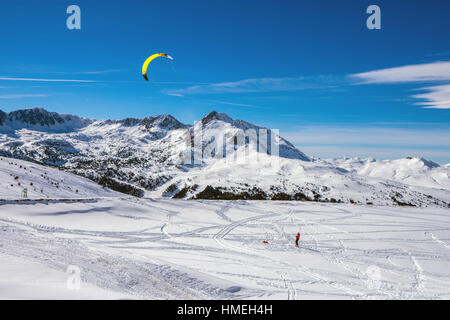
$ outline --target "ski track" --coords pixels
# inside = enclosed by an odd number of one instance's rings
[[[425,281],[422,268],[415,257],[414,256],[410,254],[411,261],[412,261],[416,270],[416,272],[414,276],[415,280],[415,281],[412,292],[410,296],[410,298],[414,298],[414,296],[419,294],[422,293],[425,286]]]
[[[310,269],[302,266],[295,266],[291,264],[273,258],[265,254],[257,253],[253,250],[250,250],[243,248],[224,243],[223,238],[228,234],[234,229],[247,223],[273,216],[277,216],[280,214],[272,214],[270,215],[264,215],[241,220],[226,226],[215,235],[214,238],[219,244],[226,248],[233,250],[244,252],[248,254],[257,255],[261,256],[275,263],[279,264],[293,268],[300,271],[306,275],[311,277],[327,285],[342,291],[353,296],[363,296],[362,293],[351,289],[342,284],[338,283],[326,278],[318,273],[314,272]],[[291,296],[290,292],[287,296]],[[292,291],[292,288],[287,289]],[[286,280],[282,277],[283,281]]]
[[[429,232],[427,232],[424,234],[428,236],[432,239],[437,243],[450,250],[450,245],[449,245],[445,242],[436,237],[433,233]]]
[[[411,289],[401,290],[402,289],[392,290],[388,290],[383,282],[376,288],[379,294],[389,299],[404,299],[406,298],[411,299],[418,295],[422,294],[425,287],[425,279],[422,267],[421,267],[416,258],[409,252],[405,250],[405,255],[409,256],[414,266],[413,276],[414,280]],[[366,284],[367,289],[371,289],[370,280],[364,272],[357,268],[343,261],[346,257],[345,253],[347,249],[345,247],[342,240],[338,239],[337,240],[325,233],[319,231],[319,226],[316,222],[312,221],[307,224],[311,227],[311,226],[315,226],[315,233],[321,234],[338,243],[340,248],[336,251],[331,251],[327,253],[322,250],[320,251],[325,258],[332,263],[338,264],[355,276],[364,283]],[[337,219],[317,220],[323,223],[320,227],[336,231],[347,235],[351,235],[349,232],[343,231],[337,228],[326,225],[325,223],[334,222],[341,218],[335,218]],[[392,256],[386,256],[392,266],[399,267],[391,261]],[[341,217],[344,219],[357,217],[361,214],[355,214],[347,217]],[[435,241],[441,244],[446,244],[438,240],[438,242],[434,236]],[[316,244],[319,243],[317,239],[313,237]],[[307,225],[303,220],[302,226]],[[354,257],[352,257],[350,261],[354,261]],[[384,271],[393,272],[390,270],[386,270]]]
[[[145,263],[123,257],[113,256],[103,252],[94,252],[76,241],[68,239],[40,236],[36,236],[27,231],[21,230],[1,223],[2,239],[2,246],[0,246],[0,252],[47,263],[57,270],[64,271],[68,265],[81,265],[83,280],[101,287],[131,294],[141,298],[164,299],[203,299],[231,297],[231,295],[218,288],[213,288],[209,285],[176,270],[168,266]]]
[[[284,282],[285,286],[285,287],[288,291],[287,298],[287,300],[296,300],[296,297],[297,293],[295,288],[291,280],[288,279],[286,274],[280,274],[281,277]]]

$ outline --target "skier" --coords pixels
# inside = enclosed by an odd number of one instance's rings
[[[299,247],[298,243],[300,238],[300,233],[297,233],[296,238],[296,247]]]

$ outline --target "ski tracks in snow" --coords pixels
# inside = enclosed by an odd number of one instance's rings
[[[362,297],[364,294],[358,291],[352,289],[340,283],[331,280],[321,275],[309,268],[301,265],[295,265],[273,258],[266,254],[245,248],[232,245],[223,240],[233,229],[251,222],[259,221],[265,218],[276,216],[280,216],[282,214],[267,214],[244,219],[234,222],[224,227],[215,235],[213,237],[222,247],[243,253],[254,255],[282,266],[285,268],[296,270],[316,280],[321,283],[343,292],[352,296]],[[288,297],[292,298],[296,296],[296,290],[292,282],[283,274],[281,278],[288,289]],[[317,252],[317,251],[313,249],[311,250]],[[280,220],[286,219],[284,218]]]
[[[1,236],[2,244],[0,252],[29,259],[46,264],[55,269],[65,272],[68,265],[75,265],[81,268],[82,280],[93,284],[105,289],[110,289],[118,292],[122,292],[142,298],[159,299],[202,299],[214,297],[219,298],[230,297],[230,294],[219,288],[214,288],[210,285],[168,266],[142,262],[121,256],[113,256],[105,252],[91,250],[76,240],[55,237],[47,235],[41,235],[8,225],[1,224],[2,232]]]
[[[290,281],[286,274],[281,273],[280,276],[284,282],[285,286],[285,287],[288,291],[288,295],[287,299],[290,300],[296,300],[296,297],[297,293],[295,288],[291,280]]]
[[[240,220],[232,223],[225,226],[214,235],[213,238],[218,244],[225,248],[253,254],[255,251],[251,250],[241,247],[231,245],[224,240],[225,236],[227,236],[230,232],[236,228],[249,222],[271,217],[279,215],[280,214],[266,214],[263,215],[252,217]]]
[[[425,232],[425,236],[426,235],[436,242],[437,243],[450,250],[450,245],[449,245],[445,242],[435,236],[433,233],[429,232]]]

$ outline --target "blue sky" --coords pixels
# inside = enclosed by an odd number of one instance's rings
[[[100,1],[73,0],[69,1],[18,0],[0,2],[0,110],[9,111],[21,108],[42,107],[52,111],[75,114],[96,119],[135,117],[169,113],[185,123],[192,123],[213,109],[227,113],[231,116],[276,129],[306,153],[320,157],[357,156],[387,159],[409,156],[420,156],[444,163],[450,163],[450,38],[449,1],[374,0],[306,1],[245,0]],[[381,30],[367,30],[366,25],[366,7],[375,3],[381,7]],[[76,3],[81,9],[81,30],[68,30],[66,26],[66,7]],[[143,61],[154,52],[165,52],[174,57],[174,61],[159,59],[152,63],[149,70],[149,83],[144,81],[140,71]]]

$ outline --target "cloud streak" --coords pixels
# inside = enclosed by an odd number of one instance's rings
[[[350,79],[359,80],[361,84],[385,83],[397,83],[420,82],[450,81],[450,61],[440,61],[431,63],[414,65],[408,65],[399,67],[383,69],[350,75]]]
[[[83,83],[87,83],[96,82],[93,80],[88,80],[68,79],[52,79],[32,78],[26,78],[6,77],[0,77],[0,80],[7,81],[25,81],[44,82],[72,82]]]
[[[270,92],[297,91],[311,89],[316,89],[329,88],[333,87],[336,80],[329,76],[319,76],[317,77],[293,77],[271,78],[257,78],[247,79],[231,82],[224,82],[201,85],[196,85],[178,89],[164,90],[163,93],[169,95],[178,95],[180,96],[189,95],[224,94],[229,93],[247,93]]]
[[[49,96],[46,94],[8,94],[6,95],[0,95],[0,99],[12,99],[29,98],[44,98]]]
[[[413,98],[422,99],[426,100],[426,102],[417,102],[416,105],[421,105],[425,108],[430,109],[430,108],[439,109],[450,109],[450,85],[440,85],[438,86],[434,86],[422,88],[421,90],[425,90],[429,92],[426,93],[414,95],[413,94]]]
[[[426,100],[423,102],[418,102],[414,105],[420,105],[428,109],[450,109],[450,85],[446,83],[450,82],[450,61],[439,61],[437,62],[414,65],[408,65],[399,67],[377,70],[349,75],[351,79],[358,81],[357,84],[384,84],[432,82],[439,82],[439,85],[420,88],[418,90],[426,91],[425,93],[413,95],[412,98]]]
[[[211,102],[221,104],[235,106],[239,106],[253,108],[261,108],[263,107],[255,105],[249,104],[237,103],[224,101],[218,100],[208,100]]]
[[[95,75],[102,74],[115,73],[125,71],[130,69],[109,69],[105,70],[100,70],[86,71],[68,72],[46,72],[51,74],[70,75],[82,74],[89,75]]]

